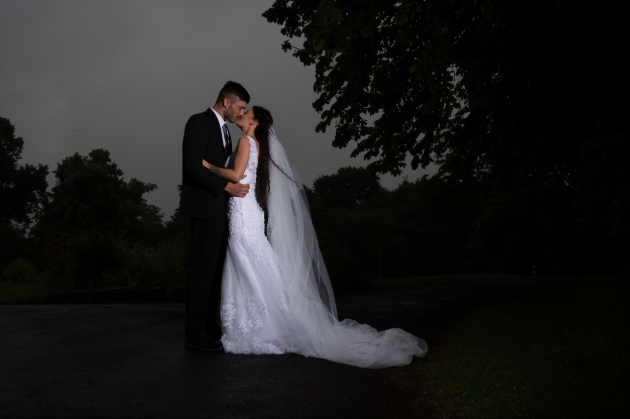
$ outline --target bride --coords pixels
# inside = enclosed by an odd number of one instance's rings
[[[237,123],[244,135],[239,139],[233,169],[220,168],[203,161],[204,166],[216,174],[230,181],[250,184],[250,191],[244,198],[232,198],[228,203],[229,237],[223,276],[221,302],[222,342],[226,352],[240,354],[274,354],[295,353],[367,368],[379,368],[409,364],[413,356],[422,357],[428,351],[425,341],[397,328],[381,331],[348,319],[338,321],[334,295],[313,227],[303,186],[285,151],[272,128],[273,120],[269,110],[253,105]]]

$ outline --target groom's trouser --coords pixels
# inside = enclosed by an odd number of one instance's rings
[[[207,331],[216,338],[220,337],[220,322],[219,313],[221,281],[227,242],[227,220],[222,217],[215,220],[207,220],[196,218],[191,218],[191,246],[186,285],[186,331],[189,335],[208,330]]]

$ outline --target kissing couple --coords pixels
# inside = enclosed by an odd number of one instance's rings
[[[313,226],[303,185],[273,129],[273,118],[268,110],[259,106],[247,107],[251,97],[242,85],[229,80],[220,91],[215,104],[205,112],[191,116],[186,124],[183,143],[183,175],[180,209],[190,217],[192,241],[186,283],[186,350],[223,351],[236,354],[277,354],[294,353],[366,368],[379,368],[409,364],[413,356],[422,357],[427,351],[426,341],[397,328],[381,331],[349,319],[338,321],[334,295]],[[227,121],[237,125],[243,131],[234,153]]]

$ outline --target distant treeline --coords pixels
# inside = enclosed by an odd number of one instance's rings
[[[354,282],[358,285],[363,278],[388,278],[421,275],[466,273],[498,273],[549,276],[582,276],[626,274],[629,260],[627,254],[628,236],[595,229],[576,204],[576,191],[568,185],[550,183],[497,191],[494,186],[479,180],[455,181],[443,176],[424,177],[414,182],[405,181],[392,192],[381,187],[378,177],[367,169],[347,167],[330,176],[322,176],[315,180],[313,188],[308,190],[311,210],[324,256],[335,282]]]
[[[340,291],[370,288],[372,279],[448,273],[501,273],[554,276],[574,276],[623,273],[627,268],[628,232],[593,228],[603,221],[589,219],[579,204],[578,190],[564,183],[534,183],[509,190],[500,189],[477,178],[466,182],[438,175],[413,182],[404,181],[393,191],[381,187],[378,175],[365,168],[346,167],[331,175],[320,176],[307,191],[313,219],[322,251],[335,288]],[[2,164],[1,180],[2,230],[0,267],[4,281],[50,284],[62,289],[107,286],[173,286],[184,284],[189,245],[189,222],[178,210],[166,223],[162,219],[160,209],[147,203],[143,196],[157,186],[134,179],[127,181],[106,150],[98,149],[83,157],[77,153],[62,160],[55,171],[56,185],[47,193],[47,166],[17,165],[24,145],[22,139],[14,137],[14,128],[6,118],[0,121]]]
[[[54,171],[56,182],[51,191],[47,192],[47,166],[19,166],[17,162],[22,152],[23,140],[14,136],[14,128],[6,118],[0,118],[1,148],[4,169],[1,174],[2,201],[1,246],[0,267],[3,281],[41,284],[53,289],[70,289],[106,286],[169,286],[183,283],[188,255],[188,225],[175,217],[164,223],[160,209],[147,203],[142,195],[155,189],[156,185],[142,182],[136,179],[124,180],[123,173],[111,159],[108,151],[97,148],[84,157],[77,153],[62,160]]]

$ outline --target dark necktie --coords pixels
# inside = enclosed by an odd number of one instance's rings
[[[225,147],[224,152],[226,158],[230,156],[232,152],[232,145],[229,131],[226,123],[222,126],[224,136],[226,143]]]

